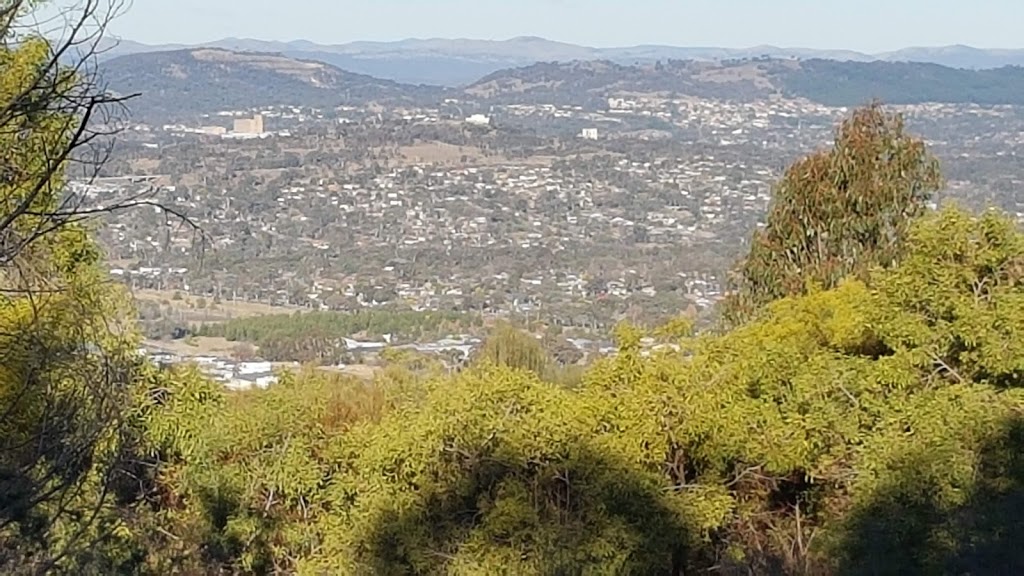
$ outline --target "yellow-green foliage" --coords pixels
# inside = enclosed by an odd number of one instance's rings
[[[505,322],[499,322],[494,326],[481,346],[473,355],[470,365],[483,365],[502,366],[528,371],[539,376],[544,380],[568,388],[576,387],[582,379],[584,369],[575,363],[582,357],[582,353],[567,341],[547,335],[542,340]]]
[[[609,574],[666,570],[686,546],[687,511],[681,500],[665,492],[656,468],[637,467],[643,448],[637,444],[633,453],[616,453],[603,450],[600,414],[570,392],[537,379],[534,374],[487,365],[431,387],[426,403],[391,413],[379,425],[358,427],[332,444],[344,474],[339,476],[323,496],[332,513],[323,517],[324,547],[302,567],[309,573],[485,573],[538,574],[592,567]]]
[[[530,334],[503,322],[496,325],[475,355],[474,363],[486,363],[530,371],[541,376],[547,370],[549,362],[548,356],[540,341]]]
[[[419,395],[392,395],[385,390],[401,380],[381,380],[374,386],[302,377],[231,402],[208,429],[203,456],[188,463],[186,496],[215,488],[229,511],[205,532],[203,543],[220,542],[220,563],[248,571],[286,570],[309,574],[664,574],[710,568],[793,572],[848,573],[895,570],[900,573],[937,573],[952,565],[987,572],[1023,561],[1001,535],[1021,528],[1021,520],[1003,511],[1021,500],[1022,466],[1015,454],[1023,405],[1017,351],[1024,322],[1018,277],[1024,237],[1003,217],[946,210],[915,222],[903,264],[826,290],[774,302],[755,321],[725,334],[686,338],[686,325],[676,322],[654,333],[684,345],[644,354],[641,331],[625,325],[615,331],[620,353],[593,365],[573,391],[545,381],[533,372],[486,362],[455,376],[418,380]],[[201,516],[212,518],[217,507],[196,503]],[[328,416],[338,402],[347,407],[340,419]]]
[[[82,572],[116,570],[129,552],[127,531],[113,500],[125,446],[133,434],[127,427],[135,387],[141,383],[141,367],[134,351],[138,341],[128,325],[131,312],[124,293],[110,285],[98,265],[100,253],[85,227],[53,214],[67,209],[62,196],[67,150],[82,119],[62,100],[78,87],[71,69],[47,66],[51,46],[40,38],[25,38],[18,45],[0,45],[0,235],[3,239],[0,302],[0,495],[0,571],[7,573],[39,573],[61,569]],[[105,544],[101,551],[94,544],[102,540]]]
[[[156,485],[168,496],[153,509],[164,531],[156,535],[152,524],[139,527],[161,552],[146,561],[154,574],[200,557],[210,566],[261,573],[290,566],[289,553],[310,553],[310,524],[315,517],[317,496],[336,466],[327,453],[329,439],[342,435],[355,423],[376,421],[402,398],[374,384],[317,371],[286,375],[268,391],[225,393],[194,371],[176,371],[159,375],[159,392],[143,411],[141,419],[151,455],[156,455],[162,471]]]

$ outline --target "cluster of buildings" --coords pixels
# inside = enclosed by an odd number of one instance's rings
[[[265,389],[278,382],[279,378],[272,363],[262,361],[242,362],[210,356],[183,356],[154,347],[145,347],[138,351],[158,366],[169,366],[187,363],[192,363],[202,372],[213,380],[222,384],[227,388],[232,390]]]
[[[828,145],[836,122],[850,111],[801,100],[730,101],[615,94],[598,107],[525,103],[483,105],[453,100],[434,107],[379,108],[350,106],[326,113],[298,108],[225,113],[237,134],[266,134],[263,116],[282,123],[306,123],[317,136],[308,141],[296,137],[291,147],[317,156],[318,172],[304,163],[294,170],[262,170],[245,186],[206,189],[203,172],[187,175],[193,182],[190,196],[166,191],[185,210],[198,215],[223,261],[245,262],[232,269],[215,270],[181,263],[189,250],[188,229],[165,238],[132,220],[120,219],[105,232],[124,257],[138,262],[119,270],[144,286],[341,311],[399,303],[418,310],[462,309],[491,314],[541,314],[558,316],[569,325],[589,324],[583,309],[613,302],[615,310],[648,306],[709,308],[723,295],[723,277],[764,215],[782,168],[804,153]],[[958,166],[979,160],[998,161],[1023,144],[1020,111],[983,107],[927,104],[898,107],[945,161],[953,190],[984,189],[985,183],[966,186],[955,178]],[[461,150],[463,160],[442,162],[421,161],[402,156],[395,133],[438,134],[438,124],[456,125],[460,141],[443,145]],[[536,156],[506,157],[498,146],[503,128],[487,131],[463,130],[461,124],[492,125],[539,128],[558,132]],[[1024,216],[1024,200],[1002,195],[1010,209]],[[356,161],[356,153],[374,152],[371,159]],[[488,114],[462,114],[462,110],[486,110]],[[985,176],[972,170],[971,179]]]
[[[239,391],[268,388],[278,382],[282,370],[293,370],[299,367],[298,363],[274,363],[266,361],[243,361],[211,355],[184,355],[161,348],[158,343],[152,343],[137,351],[158,366],[169,366],[192,364],[205,375],[230,390]],[[407,349],[439,357],[452,366],[463,364],[469,357],[472,351],[482,343],[479,338],[467,335],[445,337],[436,341],[393,346],[396,349]],[[362,361],[374,362],[376,357],[387,348],[392,347],[389,337],[382,341],[361,341],[345,337],[346,350],[359,355]],[[344,364],[327,368],[345,370]]]
[[[138,351],[157,366],[170,366],[191,364],[208,377],[224,386],[227,390],[240,391],[268,388],[279,382],[282,370],[293,370],[299,367],[297,363],[274,363],[263,361],[239,361],[207,355],[196,355],[184,356],[163,350],[156,346],[147,346]],[[388,342],[362,342],[346,338],[347,345],[351,351],[363,354],[363,361],[377,362],[377,356],[387,348],[415,350],[420,353],[437,356],[452,369],[465,365],[474,350],[482,344],[481,338],[465,335],[457,335],[430,342],[393,346]],[[613,356],[618,352],[615,343],[607,339],[567,338],[566,342],[581,353],[581,357],[596,356]],[[643,338],[640,343],[643,355],[648,355],[655,351],[667,348],[680,349],[677,345],[659,343],[652,338]],[[344,371],[347,366],[339,365],[326,368]]]
[[[164,132],[181,135],[188,134],[194,134],[210,136],[216,136],[226,139],[247,139],[266,138],[272,135],[289,136],[289,131],[268,132],[265,128],[263,114],[257,113],[249,117],[234,118],[230,129],[226,126],[218,124],[193,127],[182,125],[166,125],[162,127]]]

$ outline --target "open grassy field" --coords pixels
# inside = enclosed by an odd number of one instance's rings
[[[214,304],[211,299],[170,291],[148,290],[134,290],[133,295],[138,302],[153,302],[165,308],[169,306],[175,313],[180,315],[182,321],[190,325],[197,325],[224,322],[233,319],[295,312],[296,308],[273,306],[259,303],[224,301]],[[230,357],[240,343],[229,341],[223,338],[193,337],[186,340],[146,340],[145,345],[186,357],[207,356]]]
[[[225,358],[230,357],[239,343],[229,341],[223,338],[196,337],[185,340],[145,340],[147,346],[184,357],[213,356]]]
[[[260,303],[224,300],[215,304],[210,299],[181,293],[177,294],[179,299],[175,299],[176,292],[170,291],[147,290],[136,290],[132,293],[138,301],[150,301],[172,306],[177,312],[181,312],[190,322],[221,322],[236,318],[242,318],[267,315],[291,313],[299,309],[294,307],[276,306]]]
[[[439,142],[425,142],[399,148],[399,152],[403,159],[412,163],[429,163],[452,164],[462,163],[462,158],[466,157],[466,163],[474,163],[484,157],[482,151],[474,146],[460,146]]]
[[[510,162],[508,158],[499,154],[485,156],[484,151],[477,146],[459,146],[442,142],[421,142],[411,145],[403,146],[398,149],[399,156],[396,160],[401,164],[438,164],[457,167],[466,166],[480,166],[504,164]],[[516,160],[517,164],[548,165],[552,162],[551,158],[536,156],[526,159]]]

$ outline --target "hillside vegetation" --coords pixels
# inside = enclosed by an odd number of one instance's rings
[[[970,103],[982,105],[1024,104],[1024,67],[1014,66],[983,70],[956,69],[930,63],[886,62],[842,62],[815,59],[801,62],[799,67],[784,71],[777,76],[779,84],[784,94],[803,97],[823,104],[837,106],[855,106],[871,99],[879,99],[894,105],[928,102],[951,103]]]
[[[406,85],[345,71],[325,63],[295,59],[276,54],[241,52],[210,48],[132,54],[116,57],[102,64],[103,74],[111,89],[122,94],[141,94],[129,104],[134,115],[141,118],[162,114],[170,118],[229,110],[246,110],[253,106],[290,105],[330,108],[350,103],[411,101],[426,98],[433,102],[441,93],[440,89]]]
[[[493,72],[460,89],[398,83],[343,70],[351,56],[332,53],[313,53],[307,61],[272,53],[236,52],[218,47],[127,54],[102,62],[102,71],[112,90],[125,94],[142,94],[130,104],[138,118],[193,119],[201,113],[274,105],[299,105],[329,109],[346,104],[386,103],[435,106],[446,97],[463,97],[492,104],[558,104],[603,109],[609,96],[637,94],[747,101],[779,96],[803,98],[830,106],[857,106],[876,98],[891,104],[941,103],[1024,104],[1024,69],[1016,67],[980,70],[958,69],[918,62],[747,59],[716,62],[685,60],[671,60],[631,65],[604,60],[545,62]],[[402,60],[391,63],[390,67],[410,68],[423,62]]]
[[[0,279],[0,572],[7,574],[353,574],[637,574],[1015,574],[1024,570],[1024,551],[1017,541],[1024,528],[1024,233],[1003,213],[926,208],[940,177],[930,151],[879,105],[859,109],[838,127],[834,146],[797,162],[779,181],[768,220],[738,268],[725,320],[717,330],[695,334],[686,316],[656,328],[621,325],[613,332],[619,351],[568,377],[533,339],[502,324],[466,369],[449,375],[436,359],[405,351],[385,353],[386,368],[368,383],[312,370],[285,375],[267,391],[229,393],[194,369],[159,370],[134,353],[139,340],[124,292],[104,279],[101,255],[83,222],[87,207],[71,212],[58,190],[97,98],[96,85],[57,64],[49,41],[37,38],[0,47],[0,255],[5,263]],[[297,320],[268,319],[235,329],[293,334]],[[328,327],[336,317],[309,317]]]
[[[847,50],[823,50],[804,48],[784,48],[767,45],[739,48],[644,45],[601,48],[587,47],[533,37],[518,37],[505,40],[441,39],[411,39],[389,42],[354,42],[337,45],[323,45],[304,40],[282,42],[229,38],[202,44],[201,46],[260,52],[278,52],[294,58],[323,61],[347,70],[408,83],[438,84],[448,86],[466,85],[498,70],[541,62],[584,60],[607,60],[622,64],[649,63],[670,59],[700,60],[745,59],[764,57],[783,59],[817,59],[862,62],[922,62],[967,69],[990,69],[1024,64],[1024,50],[1004,49],[983,49],[960,45],[936,47],[910,47],[892,52],[870,54]],[[181,45],[151,46],[123,40],[103,56],[110,57],[131,53],[186,48]]]
[[[955,69],[934,64],[911,62],[857,62],[816,59],[800,60],[749,59],[725,61],[717,63],[679,60],[630,66],[604,61],[545,63],[495,72],[465,89],[469,95],[499,101],[517,99],[528,102],[563,104],[595,103],[608,96],[622,93],[639,94],[683,95],[705,98],[746,101],[780,95],[791,98],[803,98],[829,106],[857,106],[877,98],[891,104],[912,104],[928,102],[955,103],[974,103],[988,105],[1024,103],[1024,68],[1008,67],[986,70]]]
[[[345,348],[344,339],[355,336],[373,339],[378,342],[387,335],[395,345],[419,341],[425,337],[440,338],[450,334],[467,332],[471,327],[482,325],[482,318],[457,313],[397,311],[362,311],[354,313],[316,312],[287,315],[275,315],[231,320],[222,324],[207,324],[198,333],[204,336],[224,337],[232,341],[249,342],[258,346],[263,357],[272,361],[295,361],[337,364],[344,356]]]

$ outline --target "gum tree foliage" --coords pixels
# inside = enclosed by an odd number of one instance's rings
[[[832,149],[807,156],[789,167],[773,192],[773,199],[764,228],[754,232],[749,253],[735,272],[731,293],[723,308],[725,320],[733,324],[749,319],[762,306],[784,296],[803,293],[810,283],[830,289],[847,276],[861,274],[874,265],[890,265],[899,257],[900,247],[910,221],[924,212],[932,195],[942,184],[937,160],[927,151],[923,141],[905,133],[901,115],[887,113],[878,102],[858,109],[838,127]]]
[[[690,335],[689,323],[679,320],[649,335],[678,345],[647,354],[640,346],[647,333],[624,325],[616,331],[619,353],[591,365],[573,390],[545,381],[534,372],[486,361],[450,377],[438,371],[415,383],[401,377],[341,385],[303,375],[226,409],[213,402],[154,408],[149,417],[159,431],[186,429],[198,448],[179,453],[161,482],[177,502],[159,513],[168,532],[151,551],[194,550],[183,558],[205,558],[206,569],[239,573],[358,574],[680,574],[712,569],[742,574],[975,573],[1012,573],[1024,568],[1024,559],[1010,538],[1024,527],[1012,507],[1024,499],[1019,452],[1024,336],[1024,239],[1012,222],[996,212],[976,216],[950,208],[918,218],[907,230],[904,258],[891,268],[873,267],[861,277],[773,302],[754,320],[725,334]]]
[[[473,364],[489,364],[525,370],[543,376],[547,371],[551,362],[541,341],[530,334],[504,322],[500,322],[494,326],[481,346],[474,354],[471,360]]]
[[[107,94],[94,75],[95,54],[106,25],[118,7],[93,0],[57,7],[34,1],[4,0],[0,2],[0,572],[9,574],[69,571],[108,573],[125,559],[127,538],[117,505],[126,447],[134,433],[127,424],[140,365],[134,353],[136,341],[127,299],[109,285],[100,266],[101,254],[89,235],[88,219],[97,214],[150,202],[144,194],[106,201],[103,207],[94,206],[86,196],[70,192],[69,179],[94,177],[109,152],[121,99]],[[102,541],[110,546],[100,555],[93,544]]]

